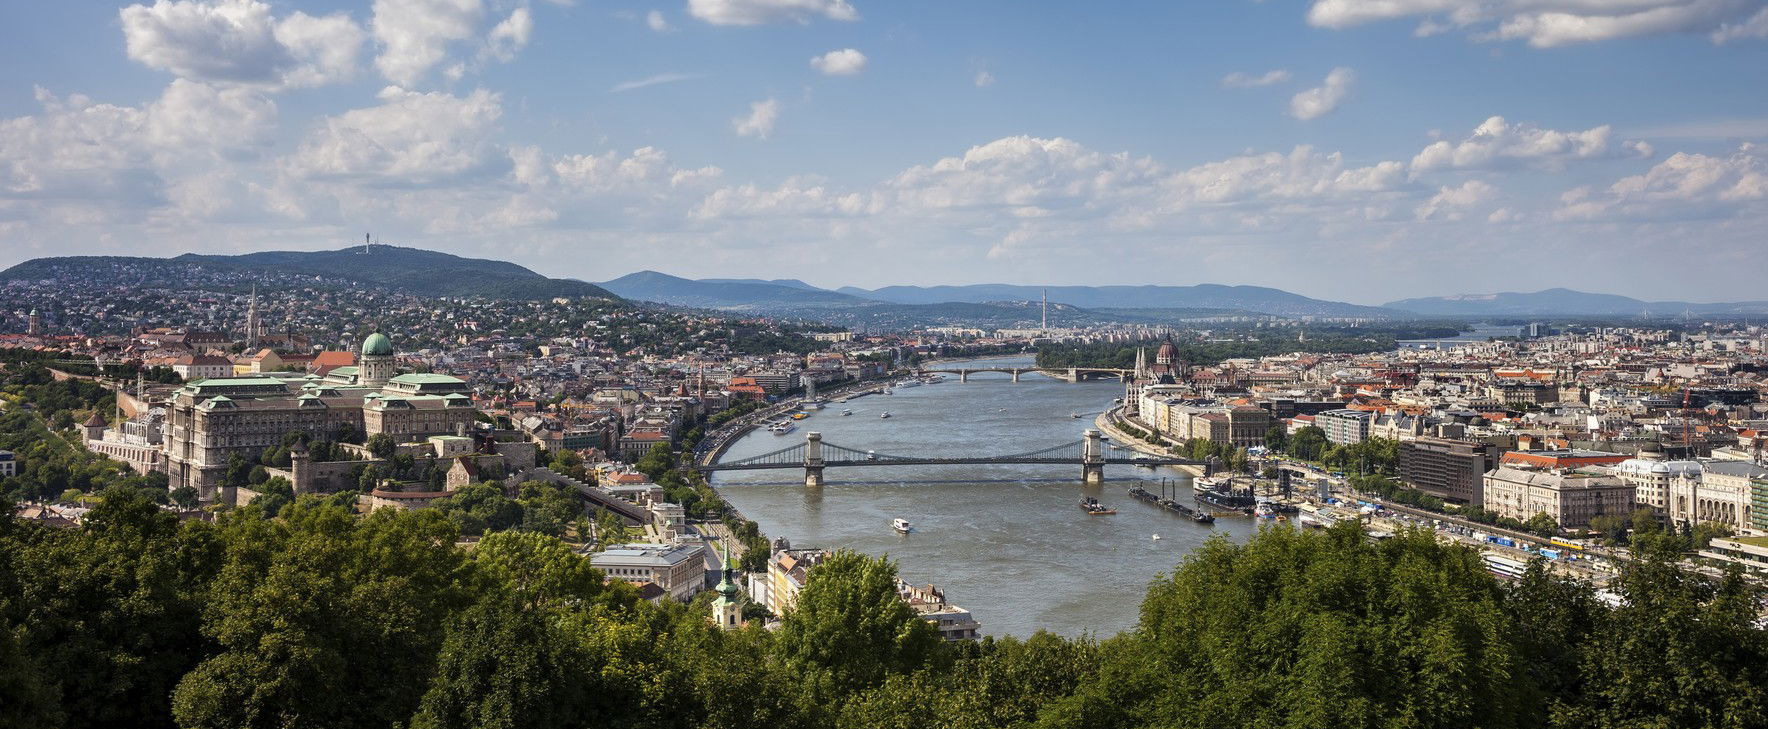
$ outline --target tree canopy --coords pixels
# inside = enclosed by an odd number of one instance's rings
[[[823,559],[778,629],[718,630],[696,605],[645,602],[623,581],[609,582],[575,549],[538,529],[495,529],[469,548],[458,546],[458,513],[385,509],[361,516],[329,499],[301,495],[272,515],[259,508],[231,509],[213,522],[179,519],[136,487],[114,486],[76,529],[0,517],[0,727],[623,727],[844,728],[1421,727],[1760,727],[1768,723],[1768,635],[1756,623],[1762,592],[1735,574],[1715,579],[1678,568],[1684,542],[1648,536],[1613,585],[1620,606],[1608,607],[1590,587],[1550,576],[1538,563],[1514,583],[1487,574],[1476,552],[1415,530],[1376,544],[1348,523],[1321,533],[1269,527],[1245,544],[1213,539],[1148,588],[1136,629],[1100,640],[1049,635],[947,644],[895,594],[896,568],[889,560],[838,551]]]

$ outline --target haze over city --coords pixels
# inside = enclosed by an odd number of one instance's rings
[[[1365,305],[1406,297],[1558,287],[1695,302],[1742,299],[1768,264],[1761,231],[1768,220],[1768,94],[1768,8],[1761,0],[1459,3],[1439,0],[1081,4],[708,0],[663,4],[494,0],[269,3],[244,0],[39,3],[9,7],[0,50],[0,267],[51,254],[163,255],[342,248],[371,231],[390,243],[514,261],[552,276],[601,281],[646,268],[689,277],[797,277],[825,287],[903,284],[1256,284]]]

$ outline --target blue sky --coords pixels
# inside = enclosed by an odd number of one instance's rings
[[[9,3],[0,16],[0,266],[47,254],[146,254],[335,248],[375,231],[383,241],[515,261],[550,274],[600,280],[647,268],[688,276],[795,276],[823,286],[1000,282],[1066,284],[1257,284],[1367,304],[1408,296],[1567,287],[1661,299],[1762,299],[1768,246],[1768,0],[1224,0],[1194,3],[873,2],[868,0],[695,0],[665,4],[499,0],[389,0],[297,3],[248,0],[160,0],[150,3]]]

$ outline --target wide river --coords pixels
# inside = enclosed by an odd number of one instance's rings
[[[970,610],[988,634],[1025,637],[1040,629],[1074,637],[1089,632],[1102,638],[1134,627],[1149,582],[1173,569],[1187,553],[1216,533],[1243,542],[1256,528],[1249,517],[1222,517],[1213,526],[1196,524],[1129,497],[1125,490],[1139,482],[1158,494],[1161,479],[1186,479],[1182,471],[1107,465],[1105,486],[1085,490],[1076,465],[914,466],[829,469],[824,487],[805,488],[800,470],[720,471],[712,483],[770,538],[786,536],[794,547],[847,548],[897,561],[902,577],[914,584],[938,584],[950,602]],[[1006,374],[984,374],[961,384],[954,375],[943,383],[896,389],[893,395],[870,395],[815,411],[787,436],[757,430],[733,445],[723,460],[735,460],[801,442],[808,431],[822,432],[825,443],[895,455],[993,455],[1028,452],[1078,439],[1097,415],[1123,394],[1116,380],[1067,384],[1030,373],[1014,384]],[[1118,514],[1090,517],[1076,505],[1082,495],[1094,495]],[[913,523],[913,533],[899,536],[890,526],[898,516]],[[973,366],[1031,363],[1028,357],[967,363]]]

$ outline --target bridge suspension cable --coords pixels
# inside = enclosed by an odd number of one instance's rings
[[[740,466],[762,464],[800,464],[804,461],[806,444],[801,443],[766,453],[737,460],[729,461],[717,464],[723,466]]]

